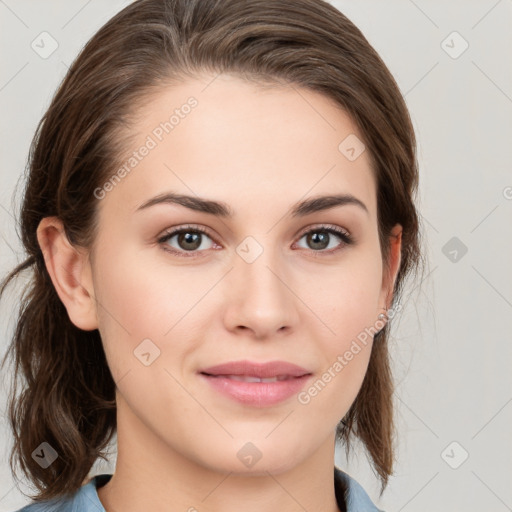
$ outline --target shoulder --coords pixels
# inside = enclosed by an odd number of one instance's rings
[[[367,493],[361,485],[352,477],[335,466],[335,480],[341,482],[343,487],[346,489],[345,494],[345,499],[347,507],[347,512],[358,512],[362,511],[367,512],[384,512],[384,511],[376,507]]]
[[[41,501],[31,503],[14,512],[105,512],[105,511],[98,497],[97,488],[105,483],[113,476],[109,474],[101,474],[90,479],[88,483],[84,485],[72,495]]]

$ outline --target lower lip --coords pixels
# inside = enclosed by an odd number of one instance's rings
[[[269,382],[247,382],[234,380],[220,376],[216,377],[203,374],[200,374],[215,390],[243,404],[258,407],[266,407],[274,405],[284,401],[300,391],[304,387],[305,383],[311,376],[310,374],[281,381]]]

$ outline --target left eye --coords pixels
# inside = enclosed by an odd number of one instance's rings
[[[350,235],[344,231],[336,227],[320,227],[308,231],[301,236],[300,240],[306,237],[306,243],[313,245],[315,247],[314,252],[324,252],[331,253],[343,247],[352,243],[352,239]],[[332,235],[341,240],[343,243],[334,244],[334,250],[330,243],[332,240]]]
[[[197,227],[184,227],[171,231],[158,239],[159,244],[164,244],[164,250],[180,256],[186,257],[195,255],[202,250],[212,247],[203,247],[203,238],[207,238],[214,242],[204,229]],[[332,253],[352,243],[352,238],[346,231],[334,226],[327,227],[318,227],[310,230],[302,234],[299,240],[306,239],[306,243],[313,247],[311,251],[321,253]],[[341,241],[341,243],[331,245],[333,235]],[[177,247],[167,243],[176,238]]]

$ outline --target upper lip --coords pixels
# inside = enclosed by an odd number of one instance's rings
[[[300,377],[311,373],[307,369],[291,363],[283,361],[274,361],[263,363],[258,363],[245,360],[239,360],[225,363],[210,367],[200,370],[200,373],[212,375],[240,375],[253,376],[261,378],[268,378],[280,376]]]

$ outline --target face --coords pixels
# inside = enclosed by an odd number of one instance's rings
[[[160,453],[175,454],[213,470],[240,472],[281,472],[307,460],[325,446],[333,447],[335,427],[356,398],[366,372],[373,339],[367,334],[388,302],[390,284],[385,278],[377,231],[376,186],[366,150],[359,155],[362,137],[350,117],[323,95],[296,87],[264,87],[224,75],[190,81],[156,94],[139,113],[133,146],[125,156],[126,167],[98,191],[99,231],[90,259],[91,288],[95,299],[95,315],[117,391],[120,428],[161,449]],[[298,204],[321,196],[351,196],[348,201],[331,202],[329,207],[319,201],[296,211]],[[178,204],[168,194],[192,197]],[[214,369],[229,362],[245,363]]]

